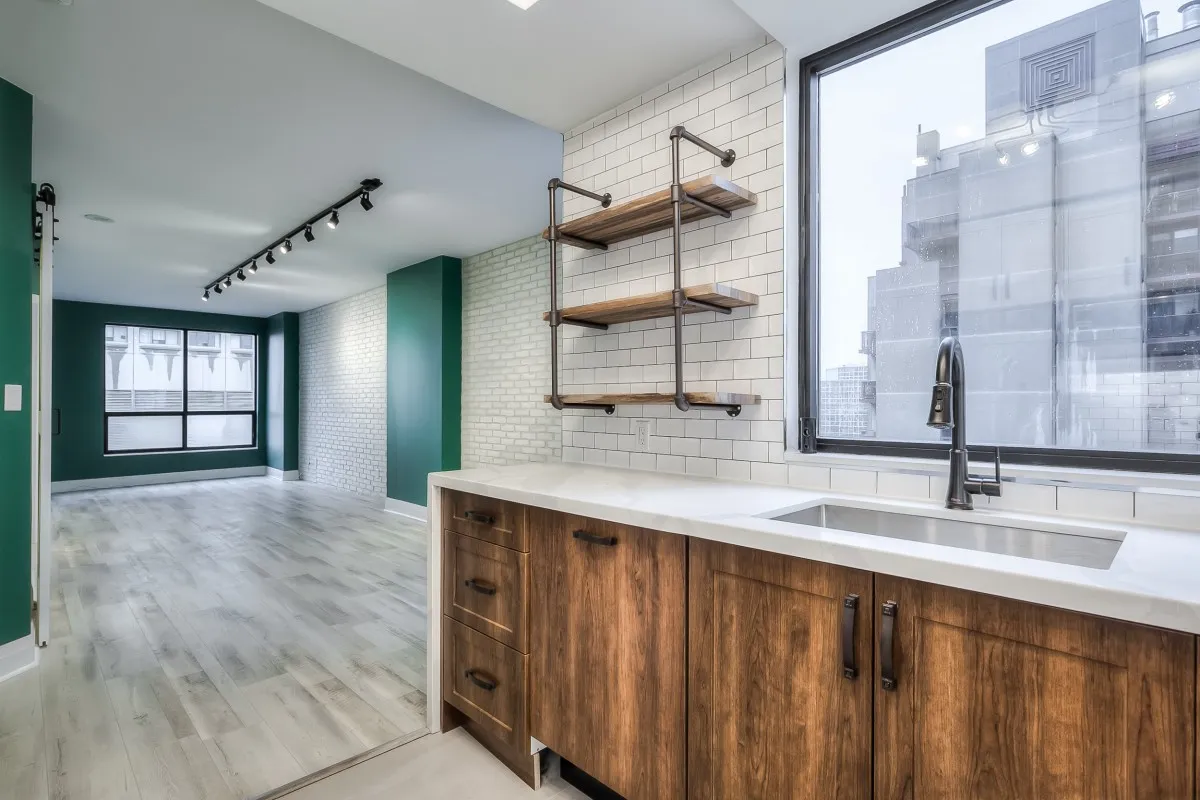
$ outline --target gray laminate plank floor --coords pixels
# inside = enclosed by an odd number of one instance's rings
[[[8,800],[232,800],[248,799],[425,727],[426,537],[423,527],[387,513],[368,500],[312,483],[243,479],[55,495],[57,581],[52,604],[52,639],[37,668],[0,684],[0,795]]]

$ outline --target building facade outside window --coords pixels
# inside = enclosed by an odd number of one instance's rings
[[[231,334],[108,324],[105,331],[105,454],[252,447],[256,445],[257,415],[257,341],[254,335]]]
[[[970,445],[998,445],[1046,461],[1099,451],[1155,462],[1200,454],[1200,0],[1177,7],[1160,0],[1011,0],[951,6],[896,32],[821,54],[803,65],[808,109],[807,251],[801,296],[815,298],[805,310],[802,335],[809,356],[802,410],[815,421],[816,448],[885,452],[888,444],[933,448],[946,434],[926,426],[937,343],[945,336],[959,336],[965,354]]]

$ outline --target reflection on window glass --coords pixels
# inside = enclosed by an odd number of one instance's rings
[[[187,444],[188,448],[231,447],[242,447],[251,445],[253,441],[252,423],[254,418],[246,413],[236,415],[190,415],[188,419]]]
[[[152,416],[148,417],[128,416],[120,416],[108,418],[108,450],[115,452],[126,451],[179,449],[182,445],[182,416]]]
[[[183,362],[182,330],[107,325],[106,330],[105,353],[105,410],[111,412],[154,411],[183,411]]]
[[[1119,451],[1200,452],[1200,7],[1149,0],[1013,0],[856,62],[827,71],[818,78],[818,120],[819,430],[821,437],[909,442],[938,441],[942,433],[925,426],[936,350],[941,336],[958,335],[966,352],[969,443]]]

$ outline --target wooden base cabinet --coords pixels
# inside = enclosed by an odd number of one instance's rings
[[[872,732],[872,574],[694,538],[690,544],[689,597],[688,771],[690,800],[868,800],[871,796]]]
[[[1191,800],[1195,790],[1194,752],[1196,672],[1195,637],[1005,599],[879,575],[876,579],[875,624],[880,632],[875,671],[875,795],[882,800]]]
[[[686,624],[685,619],[686,537],[655,532],[530,508],[530,714],[530,734],[628,800],[682,800],[685,792],[686,756]]]

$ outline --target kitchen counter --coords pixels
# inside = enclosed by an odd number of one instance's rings
[[[1200,533],[1148,527],[1127,521],[1100,522],[987,510],[960,512],[946,510],[937,503],[868,498],[797,488],[734,482],[577,464],[553,462],[430,474],[431,582],[431,615],[440,608],[440,514],[436,486],[644,528],[712,540],[1137,623],[1200,634]],[[1125,538],[1110,568],[1102,570],[776,521],[760,516],[823,500],[836,500],[951,519],[1000,524],[1015,522],[1027,527],[1124,532]],[[431,662],[437,651],[431,640]]]

